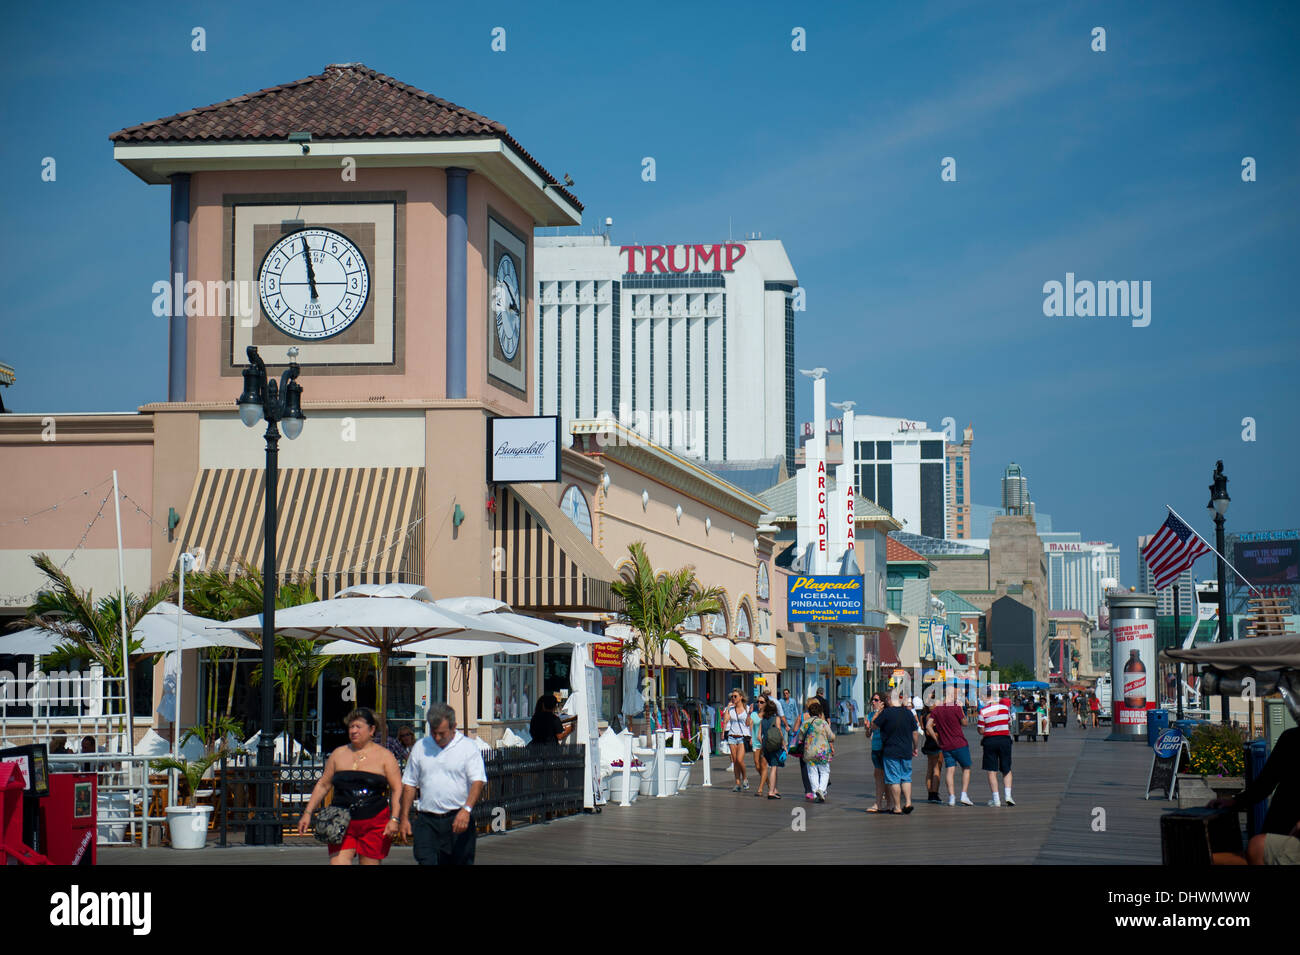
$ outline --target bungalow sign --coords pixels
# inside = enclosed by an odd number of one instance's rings
[[[863,623],[863,576],[818,575],[790,577],[788,597],[788,617],[793,622],[816,623]]]
[[[532,416],[528,417],[495,417],[487,419],[488,483],[558,482],[560,478],[560,420],[558,416]]]

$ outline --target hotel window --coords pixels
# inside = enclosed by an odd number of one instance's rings
[[[534,686],[537,668],[528,655],[518,656],[503,654],[497,654],[491,658],[493,702],[492,711],[494,720],[519,720],[531,718],[535,701]]]
[[[902,614],[903,576],[897,573],[888,573],[887,578],[887,610],[898,614]]]
[[[892,460],[892,443],[888,441],[880,441],[876,443],[876,459],[883,461]]]

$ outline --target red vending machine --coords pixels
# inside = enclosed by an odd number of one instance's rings
[[[52,865],[92,865],[96,864],[97,804],[96,779],[95,774],[65,773],[50,773],[49,778],[49,795],[40,800],[40,830],[42,837],[42,850]]]

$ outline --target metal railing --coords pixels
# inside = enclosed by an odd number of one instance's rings
[[[518,825],[541,821],[582,811],[584,805],[585,745],[543,747],[512,747],[483,752],[487,781],[483,794],[474,808],[471,819],[480,831],[501,831]]]

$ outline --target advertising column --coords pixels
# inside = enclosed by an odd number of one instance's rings
[[[1156,669],[1156,596],[1147,594],[1115,593],[1107,596],[1111,627],[1112,649],[1112,732],[1109,739],[1146,739],[1147,709],[1155,709],[1158,704],[1154,676]]]

